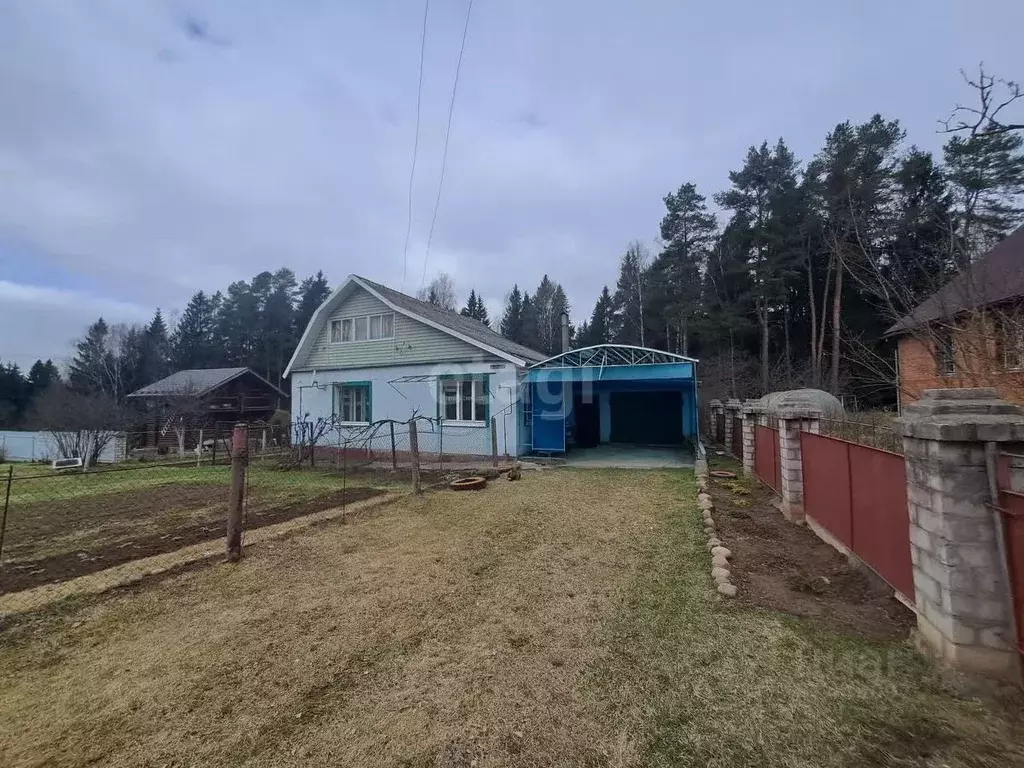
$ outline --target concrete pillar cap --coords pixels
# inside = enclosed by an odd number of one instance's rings
[[[722,408],[723,406],[722,401],[716,398],[709,401],[709,406],[712,408]]]
[[[724,408],[728,410],[738,410],[742,408],[742,403],[738,399],[732,398],[725,401]]]
[[[897,435],[910,438],[956,442],[1024,442],[1024,411],[1021,407],[1000,398],[995,388],[961,388],[957,389],[930,389],[923,392],[920,400],[906,407],[903,416],[894,421],[893,428]]]

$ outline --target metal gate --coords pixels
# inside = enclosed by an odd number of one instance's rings
[[[1013,463],[1024,464],[1024,456],[1004,454],[999,457],[998,470],[999,504],[1003,517],[1007,562],[1013,596],[1014,611],[1017,631],[1018,649],[1024,655],[1024,638],[1020,635],[1024,624],[1024,493],[1021,488],[1014,489],[1011,475]]]
[[[777,493],[781,493],[781,468],[779,438],[779,430],[758,425],[755,428],[755,457],[755,473],[761,481],[770,487]]]

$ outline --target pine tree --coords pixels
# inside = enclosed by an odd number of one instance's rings
[[[612,297],[607,286],[604,286],[596,302],[589,321],[581,324],[577,339],[579,346],[592,346],[611,343],[613,339],[612,330],[614,307]]]
[[[499,324],[499,333],[509,339],[518,342],[522,335],[523,317],[523,296],[516,284],[507,296],[504,312]]]
[[[261,309],[262,367],[265,377],[270,381],[276,381],[279,385],[283,383],[283,371],[297,343],[295,320],[295,304],[297,288],[296,278],[293,271],[287,268],[281,268],[272,275],[269,292]]]
[[[236,281],[230,285],[220,307],[217,324],[216,341],[223,348],[221,364],[231,366],[246,366],[251,364],[259,341],[259,301],[247,281]]]
[[[29,383],[22,374],[19,366],[14,363],[3,364],[0,360],[0,428],[12,428],[18,425],[24,413],[29,400],[30,392]]]
[[[102,317],[87,328],[85,337],[78,341],[75,346],[76,352],[69,366],[68,377],[69,388],[81,394],[90,395],[106,392],[109,394],[108,385],[108,372],[109,355],[107,347],[109,328]]]
[[[218,302],[201,291],[191,297],[172,335],[170,342],[171,367],[176,370],[216,367],[219,351],[215,345],[215,333],[217,325],[217,316]]]
[[[295,311],[294,325],[299,337],[308,325],[314,313],[325,300],[329,297],[331,292],[327,280],[320,270],[315,275],[305,278],[301,283],[298,290],[299,296],[298,306]]]
[[[646,248],[637,240],[628,247],[620,262],[619,275],[613,300],[612,326],[611,333],[616,343],[645,346],[646,334],[644,309],[647,298],[649,278],[649,255]]]
[[[45,363],[41,360],[37,360],[30,369],[27,379],[27,383],[29,387],[29,397],[33,398],[47,389],[53,384],[60,382],[61,378],[58,369],[50,359],[46,359]]]
[[[136,366],[129,391],[145,386],[169,375],[171,364],[171,349],[166,324],[158,307],[151,322],[139,336]]]
[[[698,193],[695,184],[682,184],[676,193],[671,193],[664,198],[667,211],[661,222],[661,237],[666,246],[652,264],[650,294],[650,326],[658,332],[664,330],[665,349],[689,355],[690,336],[695,322],[701,314],[701,277],[710,251],[715,241],[717,227],[714,215],[707,212],[706,198]],[[675,332],[675,344],[670,338]]]
[[[486,326],[490,326],[489,318],[486,307],[483,301],[472,288],[466,305],[460,312],[461,315],[477,320]]]
[[[522,300],[521,323],[518,336],[512,340],[529,348],[540,351],[539,322],[537,308],[532,297],[527,292],[523,292]]]

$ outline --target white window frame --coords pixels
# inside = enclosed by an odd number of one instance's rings
[[[483,427],[487,425],[489,418],[489,404],[490,396],[485,374],[468,375],[447,377],[439,380],[437,393],[439,418],[447,424],[455,424],[467,426]],[[455,392],[454,404],[455,408],[455,418],[449,418],[447,393],[454,388]],[[470,414],[465,413],[464,384],[471,385],[470,406]]]
[[[349,344],[373,342],[391,340],[395,338],[395,321],[393,311],[331,319],[329,329],[330,344]],[[371,331],[376,324],[378,335],[374,337]],[[363,338],[357,338],[361,328]]]
[[[338,382],[333,385],[332,412],[339,420],[342,425],[365,425],[371,423],[372,415],[372,382],[359,381],[361,382]],[[346,389],[350,389],[353,398],[359,393],[363,402],[361,404],[363,420],[344,418],[344,398]],[[358,415],[358,407],[353,399],[352,406],[353,410],[349,415],[354,417]]]

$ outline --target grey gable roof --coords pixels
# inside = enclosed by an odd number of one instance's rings
[[[508,339],[478,321],[414,298],[357,275],[353,275],[361,282],[378,293],[389,302],[402,309],[436,323],[481,343],[530,362],[539,362],[549,356],[519,344]]]
[[[971,266],[970,270],[960,273],[888,329],[885,335],[905,333],[920,325],[941,319],[953,317],[963,312],[1024,297],[1024,225],[996,245]]]
[[[284,392],[246,367],[235,367],[231,368],[193,369],[179,371],[139,389],[126,397],[151,397],[188,395],[194,397],[200,397],[212,390],[248,372],[262,381],[282,397],[288,397]]]

